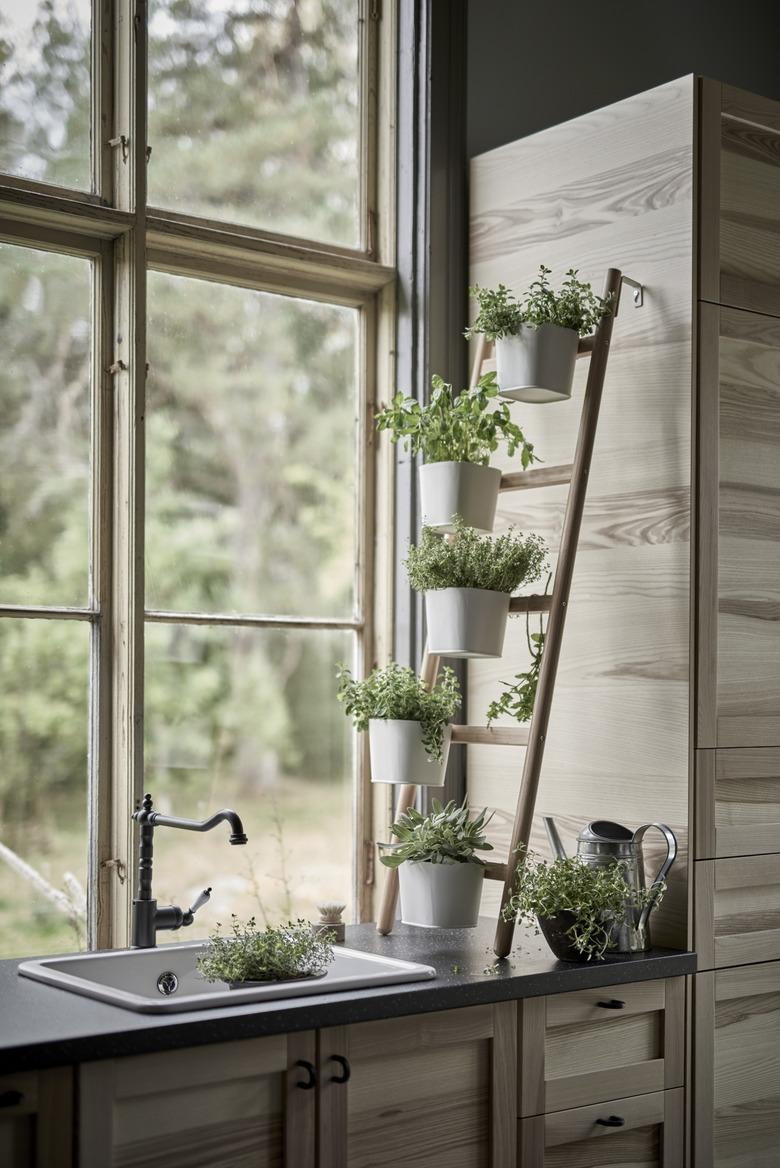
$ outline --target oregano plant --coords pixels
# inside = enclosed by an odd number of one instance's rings
[[[488,465],[492,454],[503,443],[510,458],[519,450],[523,470],[537,460],[532,443],[527,440],[522,429],[512,419],[508,402],[498,400],[498,389],[495,372],[491,372],[480,378],[476,386],[456,394],[452,386],[439,376],[433,376],[429,400],[423,404],[409,396],[398,393],[389,405],[378,411],[375,421],[379,431],[388,431],[392,442],[399,442],[414,455],[422,454],[426,463],[449,461]]]
[[[391,661],[385,668],[377,668],[364,680],[355,679],[345,665],[338,665],[338,700],[343,703],[357,730],[367,730],[371,719],[404,720],[420,722],[422,742],[429,757],[436,761],[442,761],[444,728],[458,708],[461,698],[460,688],[453,670],[448,667],[441,668],[434,686],[430,690],[412,669]]]
[[[581,337],[592,333],[603,316],[611,310],[611,299],[597,296],[590,283],[579,279],[577,269],[569,268],[557,292],[550,283],[551,269],[540,264],[539,273],[520,300],[503,283],[493,290],[474,285],[468,292],[477,301],[478,311],[474,321],[465,332],[467,339],[482,333],[488,341],[493,341],[517,335],[523,324],[535,328],[548,323],[576,331]]]

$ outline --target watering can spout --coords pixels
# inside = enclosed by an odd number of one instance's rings
[[[543,820],[549,843],[554,856],[558,859],[567,859],[566,852],[559,835],[554,819],[550,816],[544,816]]]

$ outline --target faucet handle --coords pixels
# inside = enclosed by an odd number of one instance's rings
[[[208,887],[199,894],[188,911],[191,916],[195,914],[199,909],[209,901],[212,890],[212,888]]]

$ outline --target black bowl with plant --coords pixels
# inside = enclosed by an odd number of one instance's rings
[[[643,907],[650,890],[634,891],[625,882],[625,864],[620,862],[598,867],[586,864],[577,858],[560,858],[548,863],[526,853],[518,869],[514,890],[504,910],[505,920],[519,919],[541,931],[556,957],[564,961],[603,960],[608,952],[615,949],[617,928],[631,910]],[[656,887],[652,890],[655,903],[660,903],[660,897],[655,898]]]
[[[206,980],[226,982],[231,989],[275,982],[323,977],[334,958],[332,934],[314,934],[309,923],[301,919],[280,926],[258,929],[254,916],[243,924],[233,914],[230,935],[216,931],[210,935],[206,950],[197,960],[198,970]]]

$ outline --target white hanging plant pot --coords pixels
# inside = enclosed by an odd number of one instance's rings
[[[496,340],[497,380],[501,394],[508,398],[533,403],[543,403],[566,400],[571,397],[573,378],[579,340],[578,331],[547,323],[536,328],[523,324],[519,334]]]
[[[465,525],[483,532],[492,532],[502,472],[498,468],[470,463],[449,461],[428,463],[421,466],[419,472],[422,518],[425,525],[442,532],[454,531],[453,518],[457,515],[461,517]]]
[[[460,658],[500,657],[502,653],[510,601],[509,593],[469,588],[447,588],[425,592],[425,598],[429,651],[434,655]]]
[[[371,781],[398,784],[409,784],[440,787],[444,785],[446,767],[451,741],[451,726],[445,726],[443,732],[442,761],[437,761],[427,753],[423,744],[420,723],[416,721],[383,719],[369,719],[369,738],[371,769]]]
[[[429,928],[471,928],[477,926],[484,873],[483,865],[467,863],[434,863],[423,861],[405,861],[399,867],[401,918],[404,923]]]

